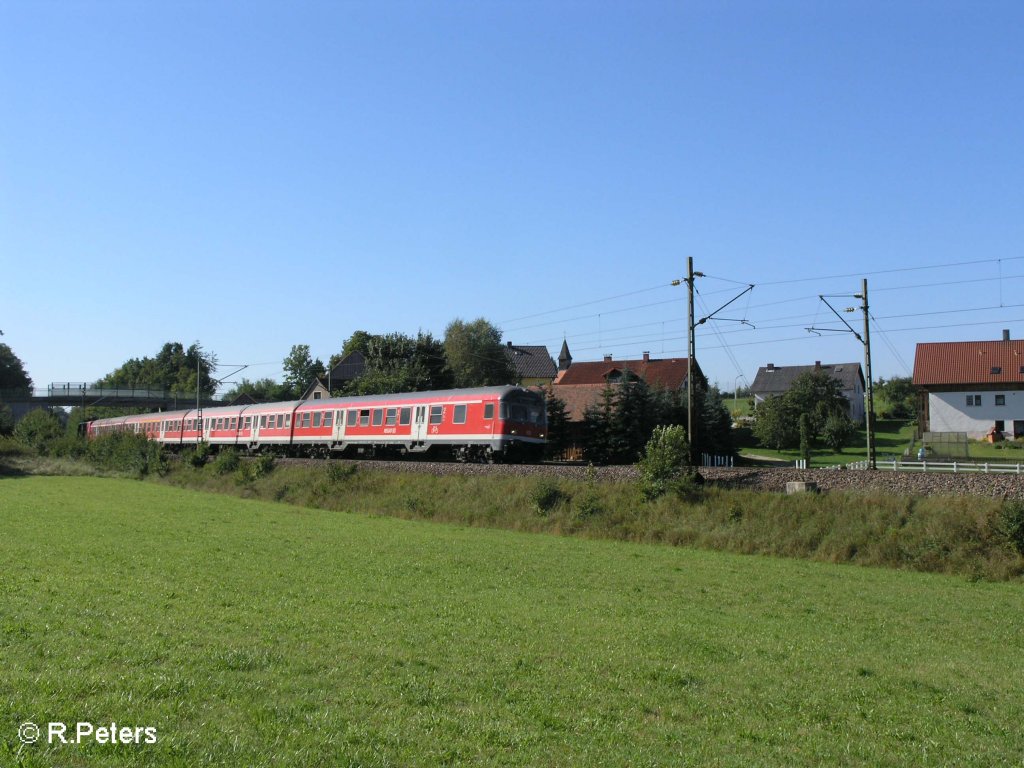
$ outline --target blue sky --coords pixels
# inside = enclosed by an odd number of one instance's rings
[[[761,366],[861,360],[864,351],[853,336],[805,332],[834,318],[817,294],[853,294],[869,280],[875,376],[909,375],[916,342],[1024,336],[1024,4],[1017,2],[87,2],[0,2],[0,329],[37,384],[96,380],[130,357],[155,354],[165,341],[200,342],[224,363],[251,364],[246,377],[280,376],[280,362],[296,342],[326,360],[354,330],[443,333],[449,320],[485,316],[519,344],[546,344],[554,356],[566,337],[576,359],[685,356],[685,289],[670,286],[693,256],[704,316],[751,282],[757,287],[721,315],[752,323],[708,322],[698,330],[698,360],[726,390]]]

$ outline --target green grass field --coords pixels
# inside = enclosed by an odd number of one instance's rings
[[[879,420],[876,424],[875,439],[876,456],[880,459],[889,459],[902,456],[905,450],[912,445],[915,428],[911,423],[900,421]],[[811,456],[812,466],[830,466],[861,461],[866,458],[866,434],[863,429],[859,429],[848,445],[839,454],[825,447],[812,449]],[[770,449],[758,445],[756,439],[743,433],[744,437],[738,448],[741,455],[751,455],[780,460],[791,464],[800,457],[799,449],[781,450]]]
[[[1018,765],[1024,757],[1024,702],[1018,687],[1024,668],[1024,592],[1020,584],[972,582],[960,578],[463,527],[306,509],[122,480],[29,477],[0,479],[0,766],[170,765],[174,766],[609,765]],[[26,721],[94,722],[158,728],[156,745],[20,745],[17,726]]]

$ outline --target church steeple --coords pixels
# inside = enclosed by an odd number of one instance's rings
[[[558,367],[559,371],[563,371],[569,368],[572,362],[572,357],[568,349],[567,341],[563,338],[563,344],[558,359]]]

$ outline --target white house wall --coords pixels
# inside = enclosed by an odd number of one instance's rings
[[[951,392],[929,393],[929,430],[935,432],[963,432],[973,439],[980,439],[988,435],[997,421],[1004,421],[1004,435],[1014,437],[1014,420],[1024,420],[1024,392],[1000,392],[987,391],[978,393],[962,392]],[[978,406],[966,406],[968,394],[975,397],[980,395],[982,404]],[[1005,405],[999,406],[995,405],[995,399],[998,394],[1005,398]]]

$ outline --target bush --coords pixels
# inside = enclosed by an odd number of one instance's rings
[[[353,463],[352,464],[342,463],[336,461],[332,461],[327,465],[326,472],[328,480],[333,483],[342,483],[353,477],[358,472],[358,465]]]
[[[88,452],[88,444],[85,439],[76,435],[67,434],[62,437],[49,443],[46,451],[51,455],[55,457],[76,459],[85,457]]]
[[[688,461],[688,447],[684,426],[656,426],[646,447],[645,454],[639,463],[640,475],[640,489],[644,498],[649,501],[657,498],[669,491],[692,471]]]
[[[275,459],[272,455],[261,455],[253,459],[241,462],[238,468],[237,480],[241,484],[251,483],[269,474],[273,468]]]
[[[199,470],[204,467],[210,455],[211,451],[210,445],[205,442],[199,442],[194,449],[186,450],[183,455],[184,459],[188,465]]]
[[[229,474],[238,470],[241,461],[238,453],[235,449],[231,448],[220,451],[215,458],[211,465],[215,473],[222,475]]]
[[[125,472],[140,477],[153,473],[164,474],[167,468],[162,446],[142,435],[131,432],[116,432],[95,438],[88,445],[86,457],[89,462],[102,469]]]
[[[1024,555],[1024,502],[1017,500],[1005,502],[1000,509],[996,523],[996,529],[1016,550],[1020,554]]]
[[[568,499],[568,496],[551,480],[545,478],[538,481],[535,485],[531,493],[531,500],[538,515],[546,516],[555,508]]]
[[[15,439],[35,451],[41,453],[46,453],[49,444],[63,437],[65,432],[64,428],[59,418],[53,413],[44,409],[37,409],[31,411],[22,418],[14,428],[13,435]]]

